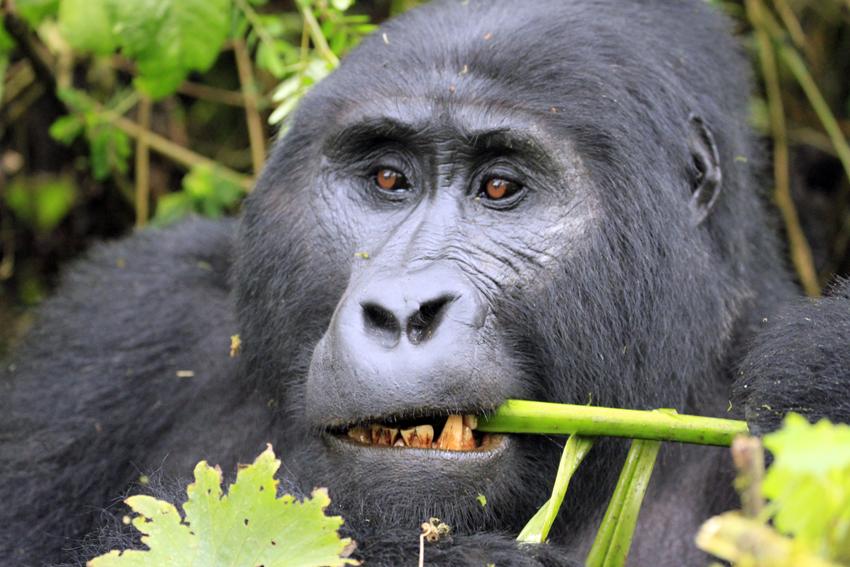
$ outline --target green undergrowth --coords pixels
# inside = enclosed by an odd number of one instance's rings
[[[738,474],[736,485],[742,500],[742,509],[708,519],[696,537],[699,548],[737,567],[850,567],[850,426],[821,421],[813,425],[800,416],[789,414],[781,430],[764,437],[764,445],[773,456],[773,465],[765,472],[761,441],[748,435],[745,422],[685,415],[669,410],[639,411],[510,400],[487,419],[480,418],[480,430],[527,434],[568,435],[550,496],[517,537],[521,545],[540,545],[546,543],[573,475],[591,449],[596,436],[632,437],[632,444],[585,565],[589,567],[624,567],[633,539],[642,537],[636,529],[642,503],[662,442],[682,442],[707,445],[731,445]],[[89,567],[147,567],[162,566],[299,567],[358,564],[349,556],[357,544],[338,535],[343,518],[324,514],[330,500],[326,490],[317,488],[309,498],[300,501],[289,495],[277,496],[278,481],[273,478],[281,465],[269,446],[251,465],[240,468],[236,481],[224,493],[221,471],[202,462],[195,467],[195,481],[187,487],[188,499],[180,511],[172,504],[147,496],[133,496],[125,501],[136,515],[131,524],[142,534],[146,550],[113,551],[90,561]],[[411,528],[411,539],[420,536]]]

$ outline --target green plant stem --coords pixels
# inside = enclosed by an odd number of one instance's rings
[[[790,70],[803,90],[826,131],[841,162],[848,180],[850,180],[850,148],[838,122],[829,107],[802,59],[796,50],[788,46],[780,44],[778,50],[780,57]]]
[[[136,228],[141,228],[146,225],[149,217],[150,187],[149,181],[150,175],[149,145],[148,140],[150,131],[152,104],[150,97],[143,96],[140,102],[138,119],[141,127],[140,135],[136,139],[135,174],[135,190]]]
[[[643,499],[651,477],[660,447],[660,442],[635,439],[631,446],[616,487],[585,564],[589,567],[623,567],[626,563]]]
[[[774,21],[760,0],[746,0],[747,15],[753,26],[764,81],[770,119],[771,134],[773,139],[773,162],[775,189],[774,196],[777,205],[783,217],[790,249],[790,255],[801,283],[807,295],[815,297],[820,295],[820,287],[810,246],[802,229],[797,211],[791,195],[789,174],[790,164],[786,127],[785,112],[781,94],[781,87],[774,49],[771,39],[771,35],[777,34],[778,23]]]
[[[233,43],[238,74],[243,95],[252,161],[253,172],[255,178],[260,174],[265,158],[265,135],[263,131],[262,122],[258,109],[257,98],[257,90],[250,58],[243,38],[236,38]]]
[[[518,400],[508,400],[491,415],[479,418],[478,431],[500,433],[543,434],[622,437],[709,445],[730,446],[735,436],[748,432],[746,423],[742,421],[698,416],[681,415],[670,412],[633,410]]]
[[[525,526],[516,539],[523,543],[541,543],[545,542],[558,513],[572,477],[592,446],[594,440],[571,435],[564,446],[551,496]]]
[[[305,25],[308,29],[314,45],[320,56],[335,67],[339,65],[339,59],[333,52],[327,42],[322,31],[321,27],[312,10],[309,6],[304,4],[303,0],[296,0],[295,4],[302,16]]]

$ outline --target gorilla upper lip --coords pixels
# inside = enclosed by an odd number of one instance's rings
[[[477,417],[473,414],[452,413],[447,416],[434,415],[415,418],[389,417],[374,421],[364,421],[330,430],[335,436],[348,442],[364,446],[403,449],[409,448],[451,451],[465,451],[488,450],[496,447],[502,443],[504,436],[485,433],[477,431]]]

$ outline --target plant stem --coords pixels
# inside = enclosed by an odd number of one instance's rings
[[[592,446],[594,440],[571,435],[564,446],[551,496],[525,526],[516,539],[523,543],[541,543],[545,542],[561,506],[571,478]]]
[[[850,180],[850,145],[845,137],[839,124],[807,69],[805,64],[799,54],[794,49],[780,44],[779,51],[780,56],[788,67],[805,93],[828,135],[841,162],[848,180]]]
[[[789,152],[787,142],[785,115],[781,94],[780,80],[773,47],[768,30],[770,26],[775,24],[768,20],[765,7],[760,0],[746,0],[747,15],[753,25],[765,84],[773,143],[773,157],[775,190],[774,194],[776,203],[782,215],[785,225],[790,248],[791,258],[806,294],[815,297],[820,295],[820,287],[814,265],[811,249],[802,230],[798,214],[791,196],[789,173]]]
[[[742,421],[698,416],[683,415],[662,411],[647,411],[516,400],[508,400],[492,415],[479,418],[478,430],[485,432],[532,434],[546,434],[625,437],[639,439],[680,442],[707,445],[730,446],[735,436],[748,432],[746,423]]]
[[[660,449],[660,442],[635,439],[632,443],[616,487],[586,562],[586,567],[625,567],[643,499]]]
[[[321,57],[335,67],[339,65],[339,59],[330,48],[322,32],[321,26],[309,6],[304,6],[301,0],[296,0],[295,4],[300,12],[306,26],[310,32],[310,36],[316,49]]]
[[[175,143],[153,132],[145,132],[144,128],[132,121],[109,111],[105,111],[101,114],[111,123],[136,140],[143,135],[147,135],[147,140],[151,149],[186,167],[190,168],[200,165],[205,165],[216,171],[219,176],[232,181],[247,190],[251,189],[253,181],[250,177],[243,175],[214,161]]]
[[[150,185],[149,187],[150,169],[149,139],[152,107],[152,102],[149,96],[142,96],[139,106],[139,114],[138,118],[141,129],[140,134],[137,138],[135,161],[135,190],[136,228],[141,228],[146,225],[149,215]]]
[[[251,62],[245,43],[242,38],[234,39],[234,51],[244,103],[252,160],[253,172],[255,177],[259,175],[265,159],[265,147],[262,123],[258,110],[256,89]]]

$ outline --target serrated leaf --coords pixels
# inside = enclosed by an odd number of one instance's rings
[[[278,481],[273,478],[280,466],[270,446],[251,465],[241,469],[227,494],[222,495],[220,470],[201,462],[195,468],[195,482],[187,487],[188,500],[183,506],[185,518],[171,504],[146,496],[131,497],[126,501],[139,516],[133,520],[133,525],[145,535],[142,540],[149,550],[114,551],[89,561],[89,567],[173,567],[226,565],[232,567],[298,567],[356,565],[357,561],[344,557],[352,541],[338,536],[337,531],[343,522],[341,517],[324,515],[330,502],[326,490],[316,489],[310,497],[300,502],[288,495],[277,498]]]
[[[774,460],[763,482],[763,494],[770,499],[774,524],[781,533],[792,535],[824,557],[841,561],[850,561],[850,425],[833,425],[824,419],[812,426],[802,416],[791,414],[786,418],[782,429],[765,437],[764,444],[773,454]]]
[[[104,55],[112,53],[116,48],[116,42],[113,32],[113,23],[110,17],[109,0],[62,0],[59,9],[59,21],[62,34],[72,47],[82,50]]]
[[[154,98],[160,98],[174,91],[190,71],[205,71],[212,65],[229,33],[231,21],[231,0],[122,0],[111,2],[114,25],[113,31],[120,41],[122,52],[137,62],[140,75],[136,82],[138,87]]]

